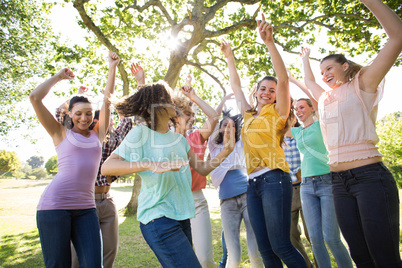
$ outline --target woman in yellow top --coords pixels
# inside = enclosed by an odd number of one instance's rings
[[[267,22],[262,14],[262,21],[258,21],[258,30],[262,39],[268,48],[277,78],[270,76],[266,76],[259,82],[253,95],[257,105],[253,108],[247,101],[241,87],[240,79],[235,66],[234,57],[230,46],[226,41],[222,42],[221,49],[227,59],[231,86],[244,119],[244,123],[241,134],[243,139],[249,183],[247,193],[247,199],[249,218],[257,239],[257,242],[265,267],[283,267],[281,260],[289,267],[308,267],[303,257],[292,245],[290,239],[292,184],[287,163],[281,146],[286,130],[290,127],[290,123],[294,115],[291,109],[288,75],[283,61],[274,43],[272,26]]]

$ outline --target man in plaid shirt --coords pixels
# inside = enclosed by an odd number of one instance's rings
[[[296,145],[296,141],[291,134],[290,127],[285,135],[284,140],[286,144],[282,146],[285,154],[285,160],[289,163],[290,175],[292,179],[293,189],[292,205],[291,218],[291,232],[290,236],[293,246],[296,247],[305,259],[308,267],[314,267],[308,256],[305,249],[300,237],[302,232],[298,223],[299,222],[299,213],[303,221],[304,231],[307,239],[309,240],[307,229],[304,220],[300,197],[301,170],[301,164],[300,153]],[[298,122],[294,125],[298,124]]]
[[[112,267],[117,254],[118,244],[118,215],[116,207],[112,197],[111,197],[109,192],[112,182],[119,178],[115,176],[103,176],[101,173],[101,167],[104,162],[110,155],[120,144],[133,126],[133,122],[131,118],[120,117],[120,122],[117,128],[113,130],[113,125],[112,121],[109,130],[109,135],[102,145],[102,155],[98,173],[95,185],[95,200],[97,212],[102,232],[103,248],[103,261],[104,267]]]
[[[103,249],[103,263],[105,268],[112,267],[117,254],[118,244],[118,213],[114,202],[109,192],[112,182],[119,178],[115,176],[103,176],[101,173],[101,167],[104,162],[110,155],[120,144],[133,126],[133,122],[131,118],[127,118],[120,116],[120,123],[116,129],[113,128],[113,120],[110,121],[108,135],[102,145],[102,155],[95,185],[95,202],[100,225],[102,233]],[[67,102],[62,104],[56,111],[56,118],[61,124],[65,119],[65,115],[68,109]],[[77,256],[72,245],[72,268],[79,267]],[[95,113],[93,125],[95,125],[99,118],[99,109]],[[64,122],[67,128],[69,123]]]

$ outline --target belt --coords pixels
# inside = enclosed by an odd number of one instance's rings
[[[106,193],[95,193],[95,200],[103,200],[109,197],[110,197],[110,196],[109,192],[104,192]]]
[[[295,187],[300,186],[301,182],[295,182],[297,183],[292,183],[292,186]]]

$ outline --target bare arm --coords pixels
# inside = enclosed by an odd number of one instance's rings
[[[379,0],[360,0],[376,17],[388,35],[389,39],[375,59],[372,64],[362,70],[359,79],[360,89],[370,93],[375,93],[379,84],[383,79],[398,57],[402,49],[402,21],[389,7]]]
[[[147,161],[133,162],[127,161],[123,158],[116,154],[112,154],[102,165],[101,170],[102,175],[107,176],[120,176],[149,170],[155,173],[163,173],[169,171],[178,171],[182,167],[188,165],[188,161],[173,161],[157,162]]]
[[[273,35],[273,27],[265,19],[265,17],[262,13],[262,20],[257,22],[258,26],[258,30],[262,39],[267,47],[270,54],[273,65],[275,71],[277,76],[278,82],[276,93],[276,108],[280,116],[285,119],[289,116],[290,106],[290,102],[289,81],[286,68],[281,56],[278,51],[274,42]]]
[[[31,103],[40,122],[52,138],[55,146],[56,146],[64,139],[65,135],[65,130],[63,126],[58,122],[44,105],[42,101],[56,83],[64,79],[69,80],[73,79],[75,76],[73,72],[68,68],[64,68],[57,74],[53,76],[35,88],[30,94],[30,99]]]
[[[235,60],[230,45],[227,41],[223,40],[221,44],[221,50],[227,59],[228,68],[229,72],[229,76],[231,87],[234,93],[235,97],[237,101],[238,107],[240,110],[243,117],[245,112],[246,111],[252,108],[246,99],[244,93],[241,88],[241,82],[235,64]]]
[[[232,120],[227,126],[225,130],[224,137],[224,148],[217,156],[212,159],[206,161],[202,161],[192,150],[189,150],[188,155],[189,163],[192,168],[196,171],[203,176],[207,175],[213,170],[219,166],[233,150],[235,145],[235,138],[233,122]]]
[[[111,51],[108,58],[109,64],[109,69],[108,78],[104,92],[103,104],[99,114],[99,121],[94,129],[98,134],[100,142],[103,142],[106,136],[109,127],[110,113],[111,97],[114,92],[115,82],[116,71],[116,67],[120,60],[117,54]]]
[[[309,58],[310,53],[310,49],[308,48],[304,48],[301,54],[303,66],[304,77],[304,81],[311,94],[312,100],[318,101],[321,95],[325,90],[317,83],[316,84],[315,78],[311,69]]]
[[[233,99],[234,95],[234,93],[231,93],[223,97],[222,101],[220,103],[216,109],[216,112],[218,116],[220,116],[225,105],[225,102],[228,100]]]
[[[318,117],[318,102],[313,98],[311,93],[305,84],[300,81],[294,77],[290,71],[288,70],[289,81],[297,86],[311,99],[315,112],[317,115]]]
[[[212,133],[218,121],[219,117],[219,116],[215,110],[207,103],[197,95],[196,95],[195,91],[192,87],[188,88],[184,87],[181,87],[181,89],[184,95],[185,95],[192,101],[199,106],[203,113],[207,116],[207,120],[200,129],[201,141],[203,143],[207,140]]]

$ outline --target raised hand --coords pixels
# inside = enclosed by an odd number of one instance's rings
[[[137,63],[132,63],[131,66],[131,72],[132,74],[139,84],[144,84],[145,82],[145,73],[142,67]]]
[[[117,53],[110,51],[109,54],[108,58],[109,64],[112,67],[116,67],[118,64],[120,60],[119,55],[118,57]]]
[[[235,146],[235,128],[233,120],[229,120],[229,122],[226,127],[224,133],[223,144],[224,142],[224,149],[230,152],[232,152]]]
[[[223,101],[232,100],[230,99],[235,99],[235,97],[234,93],[231,93],[223,97]]]
[[[307,59],[308,61],[310,54],[311,50],[308,48],[303,48],[302,53],[301,51],[300,55],[303,60]]]
[[[225,57],[227,58],[233,55],[233,54],[230,43],[227,40],[223,39],[221,43],[221,50]]]
[[[63,79],[70,80],[71,80],[75,78],[75,76],[72,70],[68,68],[64,68],[56,75],[60,77],[60,79],[65,80]]]
[[[88,87],[82,86],[80,86],[78,90],[78,94],[84,94],[88,91]]]
[[[273,28],[265,19],[265,17],[263,13],[262,15],[262,19],[261,21],[257,21],[258,30],[261,38],[264,42],[265,43],[269,43],[274,42],[273,37]]]
[[[186,79],[186,84],[187,88],[191,88],[192,77],[191,74],[188,74],[187,78]]]
[[[197,96],[194,89],[190,86],[191,87],[186,86],[182,86],[181,89],[182,93],[186,96],[192,100],[195,96]]]
[[[155,173],[163,173],[169,171],[178,171],[182,168],[180,167],[186,166],[190,163],[189,162],[188,160],[177,160],[175,161],[170,161],[156,162],[152,162],[151,164],[150,171],[154,172]]]

